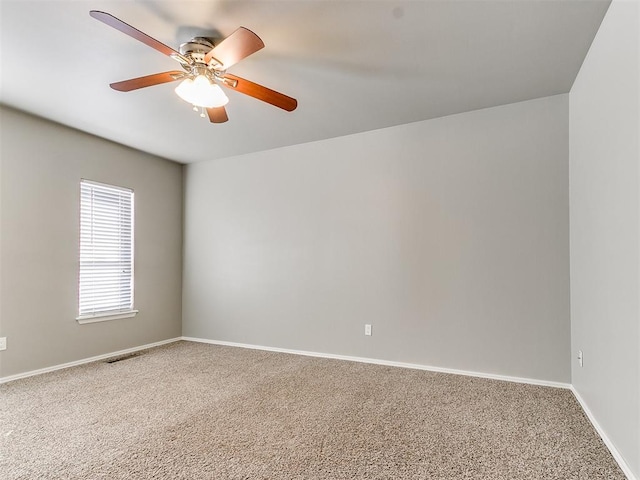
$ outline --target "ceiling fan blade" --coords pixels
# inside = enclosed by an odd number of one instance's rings
[[[221,65],[220,69],[226,69],[261,49],[265,46],[261,39],[253,32],[243,27],[240,27],[205,55],[205,63],[209,63],[212,59]]]
[[[176,58],[182,58],[181,54],[173,49],[137,29],[108,13],[100,11],[92,10],[89,14],[94,18],[122,32],[147,45],[166,55]]]
[[[169,71],[136,78],[110,84],[111,88],[118,91],[126,92],[159,84],[175,81],[187,76],[185,72],[175,71]]]
[[[207,112],[211,123],[223,123],[229,120],[224,106],[220,107],[207,108]]]
[[[231,74],[225,74],[222,84],[239,92],[250,96],[290,112],[296,109],[297,105],[297,100],[263,86]]]

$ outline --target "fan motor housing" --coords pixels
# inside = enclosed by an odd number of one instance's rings
[[[204,58],[206,54],[214,48],[214,44],[211,39],[203,37],[194,37],[191,41],[181,44],[179,50],[181,54],[187,57],[190,57],[197,62],[204,63]]]

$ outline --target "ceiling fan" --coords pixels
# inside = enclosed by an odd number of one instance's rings
[[[90,16],[122,32],[179,62],[183,70],[168,71],[122,81],[110,84],[111,88],[125,92],[160,84],[183,80],[175,90],[179,97],[192,104],[195,111],[200,111],[203,118],[207,114],[211,123],[222,123],[228,120],[225,106],[229,101],[219,84],[288,111],[294,111],[297,106],[297,100],[263,86],[226,72],[228,68],[264,47],[262,40],[255,33],[241,26],[229,36],[216,45],[210,38],[196,37],[180,46],[179,51],[173,49],[108,13],[100,11],[92,10]]]

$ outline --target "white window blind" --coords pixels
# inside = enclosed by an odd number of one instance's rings
[[[80,219],[79,292],[79,320],[89,318],[120,314],[133,311],[133,215],[134,197],[133,190],[82,180],[81,185]]]

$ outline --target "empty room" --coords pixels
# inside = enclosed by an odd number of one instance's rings
[[[0,5],[0,479],[349,479],[640,480],[640,0],[259,0],[143,1],[1,0]]]

